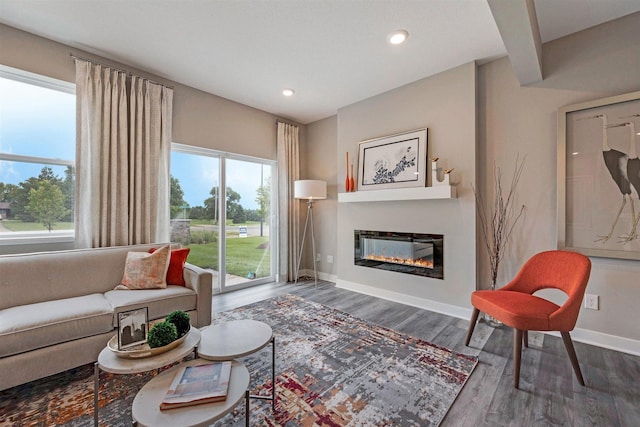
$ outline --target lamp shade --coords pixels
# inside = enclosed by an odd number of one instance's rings
[[[305,199],[309,200],[326,199],[327,195],[327,185],[325,181],[319,180],[298,180],[294,182],[294,197],[298,199]]]

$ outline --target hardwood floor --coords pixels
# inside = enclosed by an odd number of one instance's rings
[[[331,282],[319,282],[317,290],[312,283],[305,282],[298,285],[275,283],[213,296],[213,314],[286,293],[291,293],[342,311],[371,322],[424,339],[458,352],[478,356],[479,363],[441,425],[446,426],[609,426],[640,427],[640,357],[602,348],[575,342],[576,351],[587,387],[580,386],[573,373],[571,365],[560,338],[538,333],[529,333],[529,349],[523,349],[520,386],[518,391],[513,386],[512,329],[494,329],[482,323],[477,325],[469,347],[464,346],[468,321],[337,288]]]

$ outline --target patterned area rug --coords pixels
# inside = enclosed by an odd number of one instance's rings
[[[421,340],[359,319],[337,310],[290,295],[284,295],[216,315],[214,322],[248,318],[265,322],[272,327],[276,338],[277,408],[273,415],[269,401],[251,400],[251,425],[269,426],[428,426],[440,423],[477,363],[477,358],[456,353]],[[0,426],[89,426],[93,423],[93,365],[87,365],[67,372],[0,392]],[[130,407],[136,392],[151,378],[153,374],[113,375],[101,373],[100,414],[101,426],[131,426]],[[271,345],[259,352],[243,359],[252,375],[253,393],[269,395],[271,390]],[[241,404],[235,411],[216,423],[215,427],[244,425],[244,410]]]

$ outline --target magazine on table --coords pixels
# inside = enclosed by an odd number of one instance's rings
[[[222,401],[226,400],[229,383],[231,368],[231,361],[225,361],[182,367],[178,369],[168,391],[160,405],[161,410]]]

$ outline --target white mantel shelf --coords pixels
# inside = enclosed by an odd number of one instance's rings
[[[346,193],[338,193],[338,203],[368,202],[387,201],[419,200],[440,199],[448,199],[457,198],[456,187],[448,185],[443,185],[439,186],[404,188],[379,190],[361,191]]]

